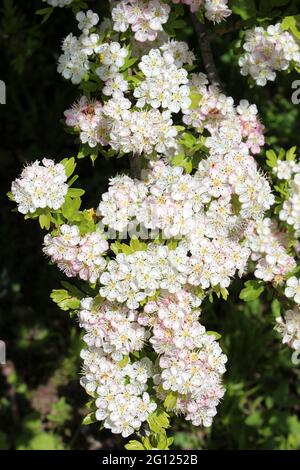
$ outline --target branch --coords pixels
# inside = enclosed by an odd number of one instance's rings
[[[209,34],[206,28],[205,24],[199,22],[197,18],[194,14],[190,14],[191,19],[195,32],[197,36],[202,58],[208,79],[212,84],[217,86],[221,89],[223,88],[215,63],[210,43]]]
[[[141,177],[141,163],[140,156],[136,154],[132,154],[129,156],[130,170],[130,171],[132,178],[140,179]]]

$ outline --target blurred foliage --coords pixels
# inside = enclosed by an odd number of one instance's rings
[[[0,449],[82,449],[121,448],[123,444],[120,438],[99,430],[99,425],[81,426],[85,412],[86,395],[79,385],[81,340],[75,320],[70,320],[68,312],[61,312],[49,298],[50,292],[59,287],[56,268],[48,266],[41,252],[42,235],[31,220],[26,223],[21,215],[11,213],[12,205],[4,198],[12,181],[26,162],[45,156],[59,159],[76,155],[77,149],[72,136],[65,133],[60,122],[64,112],[76,98],[76,88],[61,79],[55,71],[62,38],[74,29],[74,19],[69,9],[56,9],[48,21],[41,25],[41,18],[34,12],[41,7],[41,1],[20,2],[13,0],[2,0],[0,8],[0,48],[2,52],[0,67],[0,78],[7,84],[7,105],[0,107],[1,124],[0,172],[2,195],[0,234],[2,242],[0,246],[0,339],[5,341],[7,346],[7,364],[0,367]],[[273,329],[278,307],[267,292],[247,304],[238,299],[242,284],[237,281],[232,288],[229,299],[208,304],[203,313],[203,320],[209,330],[218,330],[222,336],[221,343],[227,355],[230,366],[226,375],[227,391],[211,430],[195,429],[178,417],[172,428],[175,449],[300,449],[299,371],[291,364],[291,352],[280,344],[280,339]],[[246,98],[256,103],[267,130],[267,143],[275,148],[300,145],[299,120],[300,107],[291,103],[292,81],[298,78],[296,73],[279,75],[275,83],[263,88],[250,88],[246,78],[240,76],[237,63],[242,31],[237,31],[214,37],[212,44],[219,70],[227,93],[237,99]],[[127,167],[126,159],[116,161],[99,158],[93,167],[88,159],[80,161],[81,186],[86,190],[86,208],[96,204],[107,185],[108,177]],[[191,28],[188,24],[178,35],[187,40],[197,53],[197,45]]]

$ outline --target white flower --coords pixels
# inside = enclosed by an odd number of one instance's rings
[[[114,78],[108,79],[103,89],[103,93],[107,96],[120,97],[122,97],[124,92],[125,93],[128,89],[128,82],[124,79],[122,74],[116,74]]]
[[[88,34],[90,29],[91,29],[98,24],[99,20],[99,16],[91,10],[88,10],[86,13],[82,11],[78,12],[76,16],[76,18],[78,22],[78,28],[83,31],[84,34]]]
[[[285,313],[283,317],[277,317],[276,320],[277,325],[275,326],[275,330],[279,332],[282,336],[282,340],[283,344],[288,344],[288,346],[298,351],[300,347],[300,315],[299,308],[295,307],[293,310],[289,310]]]
[[[286,297],[291,298],[298,304],[300,304],[300,279],[298,279],[294,276],[293,276],[288,279],[286,283],[287,287],[286,287],[284,292]]]

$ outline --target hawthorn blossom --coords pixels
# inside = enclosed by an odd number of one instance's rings
[[[257,278],[267,282],[271,282],[275,285],[283,285],[286,275],[295,269],[296,263],[293,257],[288,253],[287,248],[289,241],[288,237],[278,229],[278,227],[275,221],[268,218],[264,218],[249,226],[247,230],[247,245],[251,250],[251,259],[256,262],[254,274]]]
[[[300,279],[298,279],[294,276],[291,276],[286,282],[287,287],[286,287],[284,292],[286,297],[289,298],[293,299],[297,304],[300,304]]]
[[[80,279],[94,283],[98,280],[100,274],[105,268],[107,263],[104,256],[109,247],[108,243],[101,232],[92,232],[80,237],[80,230],[76,225],[70,226],[65,224],[60,227],[60,233],[57,237],[47,233],[44,239],[44,247],[43,252],[50,257],[52,262],[56,264],[68,277],[74,277],[78,276]]]
[[[72,127],[79,131],[81,143],[86,143],[92,148],[99,144],[104,146],[108,145],[110,128],[108,120],[103,111],[103,105],[98,101],[89,100],[84,95],[80,100],[73,105],[71,109],[65,111],[64,115],[66,119],[66,124],[70,127]]]
[[[263,125],[259,119],[257,106],[243,99],[235,106],[234,100],[210,84],[205,73],[187,73],[196,58],[185,42],[170,39],[163,30],[172,8],[162,0],[122,0],[112,3],[112,22],[108,19],[98,26],[99,16],[90,10],[76,14],[81,36],[68,35],[63,44],[57,70],[76,85],[92,77],[91,85],[97,87],[97,99],[91,98],[87,83],[87,94],[64,113],[66,125],[79,135],[80,141],[92,148],[103,146],[119,155],[128,154],[150,160],[139,180],[122,174],[110,179],[108,191],[103,194],[93,217],[95,231],[87,231],[76,216],[73,226],[59,220],[56,229],[45,236],[43,252],[69,277],[76,277],[90,284],[89,297],[82,298],[77,313],[86,346],[81,353],[83,364],[81,384],[93,398],[96,419],[112,432],[126,437],[138,431],[172,391],[176,400],[174,411],[196,426],[210,426],[224,392],[222,381],[227,359],[213,334],[207,332],[201,321],[201,306],[204,299],[215,294],[226,298],[228,288],[236,276],[241,277],[253,267],[255,278],[283,287],[286,297],[300,304],[300,280],[291,275],[297,266],[291,248],[300,230],[300,172],[298,163],[278,161],[273,173],[287,186],[287,197],[280,208],[279,218],[294,230],[285,230],[265,214],[276,202],[268,180],[263,174],[253,156],[259,154],[265,142]],[[246,33],[245,54],[241,59],[242,73],[252,75],[259,85],[275,77],[275,71],[288,68],[291,62],[299,62],[299,47],[278,25],[267,29],[259,28]],[[25,169],[20,178],[13,183],[12,193],[22,213],[35,212],[36,208],[60,208],[68,189],[64,167],[43,159],[43,167],[37,162]],[[207,19],[219,23],[231,14],[227,0],[182,0],[194,12],[201,9]],[[300,346],[299,309],[295,307],[277,320],[276,328],[283,336],[283,342],[295,348]],[[194,171],[190,173],[174,163],[182,157]],[[129,27],[134,36],[127,42],[122,35]],[[117,241],[109,246],[108,239]],[[194,156],[201,160],[195,165]]]
[[[90,48],[87,52],[86,46],[81,42],[83,41],[79,39],[71,33],[64,39],[62,47],[63,53],[59,58],[57,71],[66,79],[71,80],[73,84],[79,84],[87,74],[90,69],[90,65],[89,56]],[[88,36],[84,36],[85,42]]]
[[[139,67],[145,75],[145,79],[140,85],[136,87],[133,94],[137,101],[136,106],[142,108],[148,103],[153,108],[157,108],[161,107],[168,110],[173,113],[178,113],[181,109],[188,108],[191,103],[189,96],[190,92],[189,88],[186,84],[188,83],[187,73],[185,69],[177,67],[174,63],[174,59],[173,55],[166,52],[162,55],[161,51],[157,49],[152,49],[148,56],[143,56],[139,65]]]
[[[255,80],[257,85],[261,86],[265,86],[268,81],[274,81],[276,77],[276,72],[283,70],[287,70],[292,62],[300,64],[300,51],[299,46],[292,35],[287,31],[283,30],[280,23],[268,26],[266,30],[262,27],[257,27],[246,31],[243,47],[245,51],[244,55],[240,57],[239,64],[241,68],[241,74],[246,76],[249,75]]]
[[[114,78],[111,78],[106,81],[103,90],[103,94],[107,96],[112,96],[115,98],[122,97],[124,93],[128,91],[128,82],[124,79],[122,74],[116,74]]]
[[[81,302],[79,317],[80,325],[86,332],[83,338],[88,346],[102,347],[104,352],[111,355],[114,360],[120,361],[125,356],[132,352],[141,350],[150,334],[141,326],[137,322],[137,312],[121,306],[117,303],[103,302],[103,303],[92,298],[84,298]]]
[[[20,176],[12,184],[11,190],[13,198],[18,205],[18,211],[24,214],[33,213],[40,208],[48,208],[56,210],[60,208],[63,204],[68,190],[67,178],[63,164],[57,164],[52,160],[44,158],[41,163],[37,161],[30,165],[24,168]]]
[[[133,363],[128,359],[127,365],[123,365],[118,361],[114,360],[101,349],[94,346],[81,351],[81,356],[83,360],[83,374],[81,380],[81,385],[86,389],[87,393],[94,393],[96,396],[95,404],[97,408],[96,415],[96,419],[103,422],[105,428],[116,434],[122,434],[123,437],[127,437],[139,429],[144,421],[146,421],[149,415],[157,408],[157,404],[151,399],[147,391],[148,386],[146,381],[151,377],[154,368],[151,362],[147,357]]]
[[[278,160],[276,165],[273,169],[273,171],[276,175],[278,179],[285,180],[288,182],[288,197],[284,201],[281,209],[279,213],[279,219],[286,222],[290,226],[292,227],[295,232],[295,236],[299,236],[300,232],[300,164],[295,162],[294,160],[286,161]]]
[[[88,34],[90,29],[91,29],[98,24],[99,20],[99,16],[91,10],[88,10],[86,13],[82,11],[81,10],[78,14],[77,12],[76,18],[78,22],[78,28],[83,31],[84,34]]]
[[[191,9],[191,12],[195,12],[199,10],[199,9],[203,7],[207,19],[212,21],[218,23],[230,16],[232,12],[228,7],[228,0],[172,0],[172,2],[176,4],[181,3],[189,5]]]
[[[98,48],[97,52],[101,54],[101,64],[96,70],[96,74],[104,81],[115,78],[120,69],[124,66],[126,58],[129,52],[126,47],[121,47],[120,43],[116,42],[112,42],[108,43],[104,43]]]
[[[149,41],[153,41],[157,38],[158,32],[163,30],[163,25],[167,22],[171,9],[169,5],[159,0],[150,0],[149,2],[145,2],[142,0],[121,0],[113,7],[112,12],[113,30],[120,32],[125,32],[130,26],[134,34],[135,39],[140,42]]]
[[[284,315],[276,318],[276,323],[275,330],[282,335],[282,343],[287,345],[292,348],[296,350],[300,350],[300,313],[298,307],[294,307],[292,310],[288,310]]]
[[[223,396],[225,391],[221,382],[221,377],[225,370],[226,357],[212,335],[207,334],[203,325],[197,336],[197,348],[173,348],[168,352],[161,355],[159,363],[162,373],[155,376],[155,384],[161,384],[163,390],[176,392],[178,395],[175,407],[175,411],[184,414],[186,420],[191,421],[193,425],[198,426],[202,425],[207,426],[211,426],[212,420],[216,413],[216,407]],[[188,339],[190,335],[191,331],[184,336]]]

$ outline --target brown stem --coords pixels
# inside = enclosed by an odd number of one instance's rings
[[[191,20],[196,34],[198,39],[198,42],[207,76],[211,84],[215,85],[222,89],[222,85],[214,60],[209,38],[209,34],[206,28],[205,24],[199,22],[197,18],[194,14],[191,14]]]
[[[140,179],[141,177],[141,163],[140,156],[136,154],[131,154],[129,157],[130,167],[130,171],[132,178]]]
[[[242,30],[245,26],[248,26],[249,28],[250,24],[249,21],[239,21],[232,24],[224,27],[220,27],[215,30],[216,34],[219,35],[223,35],[229,33],[238,31]]]

